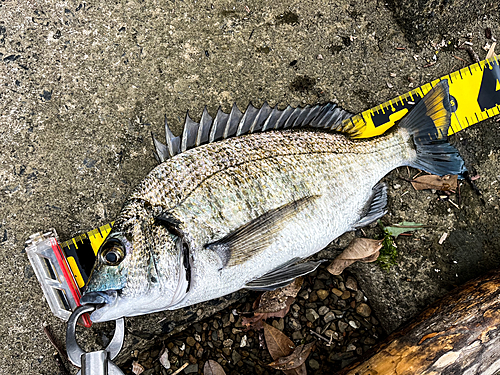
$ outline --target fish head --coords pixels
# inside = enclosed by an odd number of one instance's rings
[[[96,309],[91,315],[91,321],[96,322],[113,320],[126,316],[134,316],[164,310],[180,302],[186,295],[189,285],[189,279],[182,251],[182,241],[165,227],[156,223],[149,209],[143,207],[140,203],[137,208],[124,207],[112,230],[99,249],[96,260],[85,291],[81,299],[81,303],[96,305]]]

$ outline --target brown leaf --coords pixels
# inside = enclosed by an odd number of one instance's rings
[[[208,360],[205,364],[203,370],[203,374],[206,375],[226,375],[225,371],[223,369],[220,364],[213,360]]]
[[[345,268],[357,261],[368,262],[372,262],[378,258],[379,251],[382,247],[382,240],[377,240],[362,238],[355,238],[348,246],[326,269],[333,275],[340,275]]]
[[[304,362],[302,365],[294,369],[290,370],[283,371],[285,375],[307,375],[306,365]]]
[[[254,303],[254,309],[256,309],[253,317],[242,317],[242,324],[247,327],[259,330],[263,328],[262,321],[272,317],[283,318],[288,312],[295,299],[295,297],[300,290],[303,283],[303,277],[299,277],[287,286],[263,293]]]
[[[457,189],[458,180],[457,179],[457,175],[447,175],[443,176],[431,175],[423,175],[411,181],[412,186],[417,190],[431,189],[445,191],[453,191]]]
[[[264,331],[265,338],[268,349],[271,356],[275,361],[282,357],[288,356],[294,351],[295,347],[293,343],[284,333],[272,326],[265,323],[263,323]]]
[[[242,324],[248,328],[253,328],[251,329],[259,330],[263,328],[262,322],[267,319],[272,317],[283,318],[288,312],[291,306],[295,300],[295,298],[289,298],[286,303],[285,308],[276,312],[264,313],[255,313],[253,317],[242,317]]]
[[[263,293],[260,299],[259,306],[254,312],[261,313],[272,313],[277,312],[286,308],[287,302],[290,298],[294,298],[298,293],[303,283],[303,277],[299,277],[287,286]]]
[[[305,361],[309,355],[315,342],[310,343],[305,345],[301,345],[295,348],[295,349],[289,356],[278,358],[280,359],[276,360],[268,365],[273,368],[284,371],[294,369],[302,365]]]

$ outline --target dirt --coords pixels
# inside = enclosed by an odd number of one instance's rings
[[[64,340],[65,325],[51,314],[24,251],[24,242],[32,233],[54,227],[63,240],[106,223],[114,219],[131,189],[157,164],[152,156],[151,132],[163,136],[163,120],[165,113],[175,133],[179,134],[186,111],[197,121],[205,105],[213,116],[219,106],[228,112],[234,101],[242,110],[249,102],[296,106],[334,101],[355,114],[418,86],[463,67],[470,60],[466,51],[449,48],[436,52],[435,42],[471,41],[480,58],[485,58],[484,44],[491,43],[484,31],[489,28],[494,39],[500,37],[498,4],[488,1],[475,3],[419,2],[423,7],[410,8],[415,2],[395,1],[386,7],[383,2],[339,0],[320,5],[312,1],[292,2],[286,5],[276,2],[186,2],[126,1],[109,3],[47,0],[43,1],[3,2],[0,6],[0,88],[1,102],[0,123],[0,285],[2,318],[0,328],[4,344],[0,352],[0,374],[21,373],[44,374],[59,373],[52,357],[53,349],[43,333],[43,324],[49,324],[60,342]],[[400,253],[398,264],[387,273],[372,265],[359,265],[352,270],[387,332],[394,329],[438,297],[469,278],[499,266],[499,233],[498,226],[500,186],[499,168],[500,126],[493,118],[454,135],[451,140],[461,152],[483,196],[479,197],[465,183],[461,188],[460,209],[428,192],[415,192],[405,180],[418,172],[402,168],[385,177],[390,187],[389,214],[382,219],[386,225],[406,220],[433,226],[396,242]],[[219,310],[238,296],[230,296],[224,303],[210,302],[179,314],[161,313],[126,320],[129,333],[119,361],[127,361],[131,349],[149,345],[151,338],[181,329],[186,324]],[[319,257],[334,257],[360,231],[344,235]],[[101,340],[98,327],[83,341]],[[364,230],[369,237],[377,234],[378,228]],[[450,234],[442,245],[437,242],[444,232]],[[437,9],[429,19],[428,9]]]

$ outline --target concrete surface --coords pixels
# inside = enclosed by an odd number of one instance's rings
[[[43,324],[49,324],[60,341],[64,339],[65,325],[51,315],[23,249],[25,240],[34,232],[55,227],[63,240],[113,220],[129,192],[155,165],[149,131],[163,135],[163,117],[166,113],[177,134],[186,109],[198,120],[205,104],[213,115],[220,104],[227,111],[235,101],[243,110],[250,101],[259,106],[265,101],[283,106],[337,101],[346,109],[356,113],[410,90],[409,76],[417,86],[464,66],[455,56],[470,61],[465,51],[441,50],[436,65],[424,68],[436,53],[433,42],[465,40],[470,33],[477,53],[484,59],[485,28],[490,27],[494,36],[500,38],[498,2],[419,2],[415,12],[410,1],[392,1],[389,8],[383,2],[334,0],[320,3],[308,0],[287,3],[250,1],[117,1],[113,2],[38,0],[10,1],[0,3],[1,112],[0,123],[0,298],[1,325],[0,373],[58,374],[57,366],[52,358],[53,350],[43,332]],[[467,187],[462,188],[463,207],[459,210],[428,192],[416,192],[397,176],[408,177],[405,168],[394,172],[386,179],[390,184],[390,214],[383,220],[387,223],[409,220],[434,226],[411,238],[398,241],[401,256],[397,267],[387,273],[370,264],[352,269],[389,331],[455,285],[499,265],[499,123],[489,119],[452,137],[471,169],[482,177],[476,182],[483,193],[485,204]],[[121,354],[122,361],[134,346],[146,345],[153,335],[171,330],[176,319],[192,319],[187,312],[180,318],[162,313],[128,320],[127,348]],[[331,257],[354,235],[349,233],[322,255]],[[224,306],[205,304],[194,309],[202,316]],[[102,339],[101,328],[96,327],[83,342]],[[441,246],[437,242],[445,230],[451,237]],[[426,11],[435,6],[435,15]]]

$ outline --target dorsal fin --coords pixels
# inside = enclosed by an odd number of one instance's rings
[[[153,136],[153,141],[155,148],[155,156],[158,161],[162,162],[182,152],[201,145],[241,135],[272,130],[309,127],[345,133],[353,138],[364,130],[350,121],[344,121],[350,118],[352,114],[340,108],[334,103],[328,103],[321,105],[299,107],[295,108],[288,106],[283,110],[279,110],[277,106],[272,108],[265,102],[261,108],[256,108],[250,103],[243,114],[234,103],[229,115],[225,113],[219,108],[215,118],[211,118],[205,106],[199,124],[192,120],[187,112],[182,137],[175,137],[170,130],[165,116],[165,126],[166,144],[161,143]]]
[[[195,146],[198,133],[199,129],[199,124],[193,121],[189,116],[189,112],[186,113],[186,118],[182,136],[181,141],[181,153]]]

